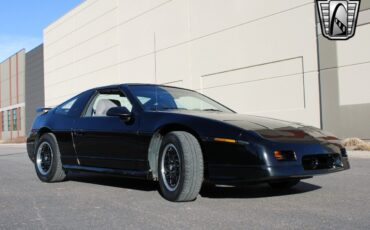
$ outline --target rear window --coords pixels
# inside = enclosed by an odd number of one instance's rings
[[[76,97],[74,98],[73,98],[65,102],[56,108],[55,113],[61,115],[67,115],[70,111],[73,106],[77,100],[78,98]]]

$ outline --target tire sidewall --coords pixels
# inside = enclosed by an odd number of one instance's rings
[[[57,169],[56,164],[58,164],[59,150],[57,144],[56,138],[51,134],[44,134],[39,140],[37,146],[37,148],[35,150],[35,154],[36,158],[35,163],[35,168],[37,175],[40,180],[44,182],[48,182],[51,181],[56,172]],[[53,153],[52,160],[51,170],[45,175],[41,174],[38,169],[36,161],[37,159],[37,153],[39,148],[41,144],[45,143],[45,142],[49,144],[51,148]]]
[[[183,189],[185,176],[184,173],[185,172],[184,163],[185,162],[183,148],[179,139],[174,135],[170,133],[170,134],[166,135],[163,141],[161,146],[158,160],[159,172],[159,181],[161,194],[167,199],[173,201],[177,200],[177,199],[180,195],[180,194]],[[180,167],[181,171],[180,172],[180,178],[178,186],[175,191],[169,191],[163,181],[165,178],[164,179],[161,172],[162,168],[162,163],[161,165],[162,158],[164,153],[163,152],[165,148],[168,144],[173,144],[176,148],[180,157],[181,162]]]

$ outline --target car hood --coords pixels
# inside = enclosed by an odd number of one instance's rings
[[[317,128],[299,123],[286,121],[277,119],[258,116],[238,114],[234,113],[208,112],[180,111],[180,113],[214,120],[222,122],[239,128],[248,131],[253,131],[261,136],[266,139],[281,141],[287,141],[298,140],[302,141],[323,140],[327,141],[332,140],[338,140],[335,136],[329,133]]]

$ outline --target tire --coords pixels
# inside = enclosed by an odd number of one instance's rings
[[[194,136],[189,133],[181,131],[175,131],[167,134],[164,138],[161,145],[158,161],[158,166],[160,190],[162,196],[169,201],[180,202],[192,201],[195,200],[199,193],[202,185],[204,174],[203,156],[199,142]]]
[[[66,174],[62,166],[61,157],[59,149],[57,140],[54,134],[50,133],[45,133],[47,134],[42,135],[38,142],[37,147],[35,151],[35,169],[38,177],[41,181],[46,182],[60,182],[66,179]]]
[[[282,181],[274,182],[269,182],[269,184],[272,188],[281,189],[288,189],[296,185],[300,182],[300,179],[293,179],[291,180]]]

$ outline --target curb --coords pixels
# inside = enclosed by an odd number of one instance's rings
[[[370,151],[348,151],[348,155],[350,159],[353,158],[368,159],[370,159]]]
[[[1,146],[10,147],[19,147],[26,146],[26,143],[0,143],[0,148]]]

